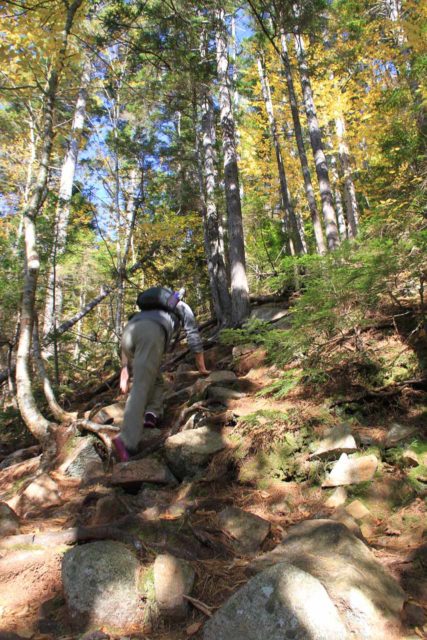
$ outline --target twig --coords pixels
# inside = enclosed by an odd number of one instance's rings
[[[188,601],[196,608],[198,609],[208,617],[212,617],[213,613],[213,608],[205,604],[199,600],[190,596],[186,595],[182,596]]]

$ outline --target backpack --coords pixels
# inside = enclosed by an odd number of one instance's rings
[[[137,305],[142,311],[147,310],[160,309],[172,313],[176,316],[177,315],[175,309],[180,299],[178,293],[166,288],[160,287],[152,287],[144,291],[140,292],[137,298]]]

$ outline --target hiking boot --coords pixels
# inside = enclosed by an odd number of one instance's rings
[[[120,436],[116,436],[112,441],[113,446],[116,458],[120,462],[125,462],[129,461],[130,457],[130,453],[126,448]]]
[[[146,412],[144,418],[144,423],[143,427],[146,428],[156,428],[157,425],[159,421],[158,417],[154,414],[150,412]]]

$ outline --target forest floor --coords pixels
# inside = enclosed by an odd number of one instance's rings
[[[145,487],[145,504],[135,494],[111,485],[111,475],[103,472],[86,483],[62,473],[58,464],[50,473],[60,499],[57,503],[22,506],[23,491],[39,470],[40,458],[36,456],[0,471],[0,499],[16,509],[20,500],[20,534],[38,535],[44,532],[61,532],[72,527],[104,524],[125,514],[138,515],[154,526],[155,535],[144,542],[145,559],[153,561],[159,549],[158,536],[160,526],[167,551],[178,544],[182,557],[188,558],[196,572],[193,604],[186,620],[172,623],[158,620],[151,630],[124,636],[107,633],[110,638],[145,638],[149,640],[180,640],[186,638],[200,638],[205,620],[248,579],[245,569],[251,557],[219,523],[218,512],[232,504],[269,522],[269,532],[259,551],[273,550],[291,525],[312,518],[334,518],[346,524],[366,541],[375,557],[401,585],[407,594],[403,638],[427,637],[427,614],[426,463],[425,433],[427,420],[426,394],[409,383],[389,387],[393,391],[373,394],[362,389],[354,372],[344,370],[319,384],[298,382],[280,399],[264,395],[265,389],[280,379],[281,371],[267,362],[263,351],[252,346],[233,355],[231,347],[215,345],[205,353],[209,369],[235,371],[234,395],[224,400],[219,427],[227,441],[227,447],[214,455],[202,474],[173,488]],[[5,549],[0,545],[0,639],[63,640],[80,637],[70,628],[61,580],[61,560],[66,546],[60,542],[37,544],[35,539]],[[375,455],[380,463],[372,480],[346,486],[342,506],[326,504],[334,490],[321,485],[331,463],[312,460],[313,441],[320,440],[331,427],[343,422],[349,424],[361,455]],[[179,392],[198,379],[184,357],[165,371],[171,391],[162,428],[166,432],[189,403]],[[87,411],[95,405],[105,407],[122,400],[115,386],[108,390],[80,403],[74,410]],[[403,347],[398,336],[371,335],[377,349],[392,354]],[[98,501],[113,494],[118,502],[106,520],[97,508]],[[392,447],[385,444],[395,426],[404,437]],[[347,507],[356,503],[364,512],[351,514]],[[410,450],[418,456],[418,463],[406,453]],[[202,402],[203,390],[192,402]]]

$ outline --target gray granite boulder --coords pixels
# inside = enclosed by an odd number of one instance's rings
[[[165,443],[165,453],[167,461],[174,474],[181,479],[185,477],[194,475],[208,463],[213,455],[227,446],[226,438],[223,434],[212,428],[206,426],[181,432],[168,438]]]
[[[334,487],[355,484],[373,479],[378,465],[378,460],[374,454],[354,458],[350,458],[343,452],[339,459],[334,465],[331,471],[322,483],[322,487]]]
[[[290,528],[282,543],[272,551],[254,560],[251,565],[252,571],[262,571],[271,566],[281,562],[289,562],[318,579],[322,584],[337,607],[348,628],[358,640],[377,640],[381,638],[394,638],[393,633],[400,623],[400,617],[405,599],[405,595],[399,585],[382,567],[365,544],[353,535],[344,524],[328,520],[309,520]],[[310,601],[310,593],[306,597]]]
[[[238,508],[232,507],[228,507],[220,512],[218,519],[221,527],[225,532],[233,538],[233,546],[237,552],[246,553],[252,553],[258,550],[260,546],[267,536],[270,530],[270,524],[267,520]]]
[[[350,636],[327,592],[320,582],[308,573],[288,563],[281,563],[264,571],[252,579],[226,602],[205,625],[203,640],[349,640]]]
[[[144,599],[146,595],[143,591],[141,575],[142,569],[136,557],[126,546],[120,543],[106,540],[78,546],[65,553],[62,563],[62,577],[65,597],[71,622],[77,630],[86,630],[93,628],[105,627],[123,632],[143,623],[146,615]]]

